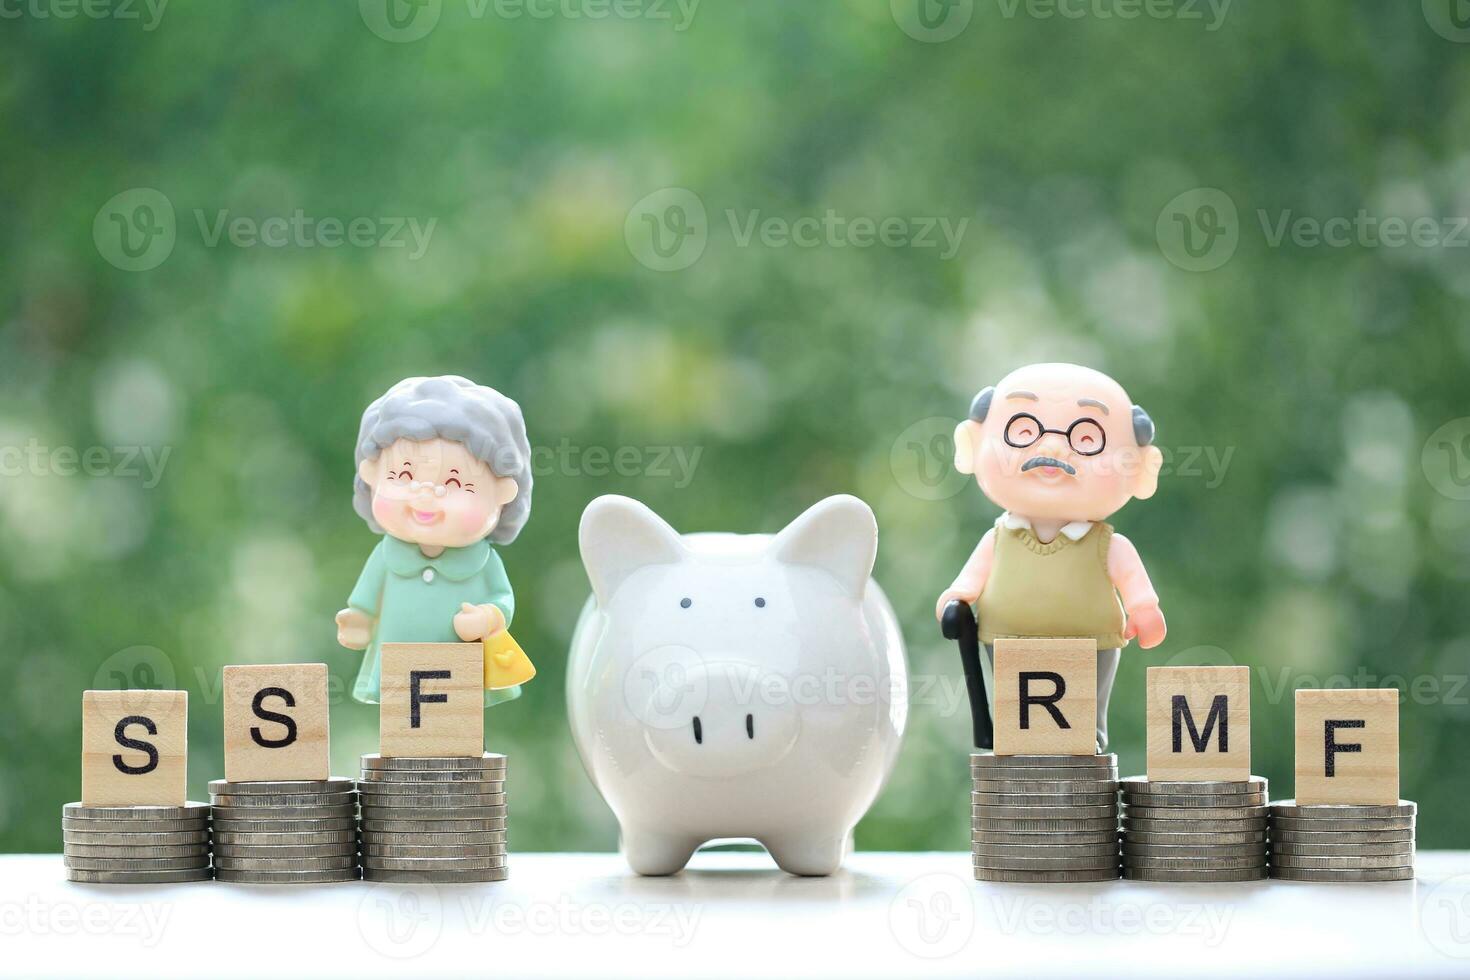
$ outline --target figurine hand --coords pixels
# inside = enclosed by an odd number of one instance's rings
[[[366,613],[347,607],[336,614],[335,621],[338,628],[337,639],[340,645],[350,650],[365,650],[371,641],[374,619]]]
[[[453,625],[456,632],[463,642],[472,642],[482,640],[494,635],[506,627],[504,613],[494,604],[477,605],[462,603],[461,611],[454,616]]]
[[[942,621],[945,608],[949,602],[959,600],[972,605],[978,598],[978,593],[974,594],[959,589],[949,588],[939,598],[936,605],[936,619]]]
[[[1159,605],[1154,603],[1149,605],[1135,608],[1129,612],[1124,632],[1125,639],[1138,638],[1140,646],[1145,649],[1153,648],[1162,643],[1166,635],[1166,624]]]

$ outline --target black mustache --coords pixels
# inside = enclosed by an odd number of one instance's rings
[[[1069,475],[1076,475],[1075,469],[1070,465],[1053,457],[1039,456],[1028,459],[1021,468],[1022,473],[1041,466],[1047,466],[1059,468]]]

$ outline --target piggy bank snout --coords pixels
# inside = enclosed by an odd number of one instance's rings
[[[657,717],[659,723],[645,727],[645,740],[654,757],[668,769],[687,776],[719,778],[772,766],[790,753],[799,732],[799,714],[780,677],[749,664],[717,663],[688,667],[682,674],[677,691],[663,684],[652,692],[646,717]]]

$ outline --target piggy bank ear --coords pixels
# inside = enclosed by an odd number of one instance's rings
[[[819,568],[831,574],[849,595],[861,599],[872,571],[877,549],[877,527],[875,517],[866,503],[850,494],[825,498],[802,514],[778,534],[772,544],[772,554],[780,561]]]
[[[584,511],[579,528],[579,541],[582,560],[599,603],[605,604],[629,575],[645,566],[677,563],[685,558],[686,552],[677,532],[646,506],[633,499],[616,495],[605,495],[593,500]]]

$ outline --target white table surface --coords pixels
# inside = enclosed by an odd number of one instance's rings
[[[662,879],[634,877],[616,854],[512,854],[509,882],[431,887],[363,883],[298,887],[226,885],[97,886],[67,883],[56,854],[0,857],[0,973],[5,976],[206,977],[629,976],[1079,976],[1470,976],[1470,852],[1420,852],[1417,882],[1329,885],[1275,881],[1211,886],[1124,882],[1039,886],[974,883],[967,854],[859,853],[831,879],[800,879],[778,872],[763,853],[705,852],[683,874]]]

